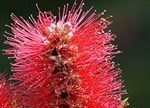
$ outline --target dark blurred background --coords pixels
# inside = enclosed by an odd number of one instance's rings
[[[150,108],[150,83],[149,85],[150,77],[150,22],[150,0],[84,0],[85,4],[84,9],[85,10],[93,6],[98,12],[102,12],[104,10],[108,10],[103,17],[106,17],[112,15],[114,16],[111,20],[114,22],[109,27],[112,31],[117,37],[114,43],[118,45],[118,49],[122,51],[122,54],[116,56],[114,60],[116,63],[120,63],[120,67],[123,71],[122,72],[122,76],[124,80],[125,89],[127,89],[128,94],[124,97],[129,97],[129,104],[128,108]],[[64,4],[68,3],[71,5],[75,0],[1,0],[0,3],[0,50],[1,48],[0,57],[0,72],[5,72],[11,74],[10,69],[10,62],[13,62],[13,60],[8,60],[6,55],[3,55],[2,49],[9,47],[3,44],[5,39],[3,35],[5,31],[11,31],[4,24],[10,24],[12,21],[10,17],[10,13],[14,13],[18,16],[22,16],[26,19],[28,19],[28,16],[31,14],[36,17],[38,13],[38,11],[35,5],[37,3],[42,11],[47,11],[51,10],[55,16],[59,10],[57,10],[59,5],[62,9]],[[81,0],[77,0],[78,3]]]

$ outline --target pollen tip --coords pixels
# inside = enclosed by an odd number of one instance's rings
[[[109,30],[108,29],[108,33],[111,33],[113,31]]]
[[[40,13],[41,11],[39,7],[37,2],[36,4],[36,8],[37,8]]]
[[[38,6],[38,3],[36,3],[36,6]]]
[[[12,17],[14,14],[15,13],[11,13],[10,16]]]
[[[119,53],[122,53],[122,51],[119,51]]]

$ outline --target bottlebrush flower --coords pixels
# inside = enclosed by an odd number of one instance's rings
[[[100,18],[105,12],[98,14],[94,11],[87,17],[92,8],[85,12],[82,12],[83,2],[81,2],[78,7],[75,2],[69,11],[69,5],[64,6],[62,16],[59,9],[59,13],[58,18],[53,15],[51,11],[47,12],[43,12],[39,9],[39,14],[36,21],[31,14],[28,21],[21,17],[19,18],[12,14],[11,17],[15,22],[9,26],[13,33],[5,33],[7,34],[5,43],[13,47],[4,51],[12,56],[12,58],[15,58],[15,63],[12,64],[12,70],[14,73],[12,80],[16,80],[20,83],[16,87],[15,91],[18,97],[17,102],[18,106],[36,108],[104,108],[118,108],[122,101],[121,96],[126,93],[122,88],[122,81],[120,77],[121,70],[117,68],[117,66],[112,60],[115,54],[119,54],[120,52],[116,50],[116,46],[112,45],[111,42],[116,37],[110,32],[105,32],[104,29],[111,23],[105,18]]]
[[[4,77],[1,73],[0,75],[0,108],[16,108],[15,105],[15,101],[14,103],[15,99],[15,95],[14,93],[13,95],[11,91],[12,87],[10,84],[6,83],[6,82],[3,77]]]

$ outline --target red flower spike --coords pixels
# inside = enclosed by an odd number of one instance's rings
[[[51,12],[44,12],[44,13],[39,10],[38,20],[37,21],[31,16],[29,17],[29,21],[25,20],[21,17],[21,19],[17,18],[13,13],[11,16],[15,23],[8,26],[12,29],[12,33],[7,33],[6,39],[5,43],[12,46],[12,48],[5,50],[6,53],[12,55],[12,58],[15,58],[15,62],[12,66],[12,70],[14,73],[12,80],[17,80],[20,84],[17,85],[15,91],[19,98],[17,101],[18,106],[36,108],[34,107],[45,108],[112,108],[118,108],[122,101],[121,96],[126,93],[122,88],[122,81],[120,77],[121,70],[117,68],[117,66],[112,60],[115,54],[119,54],[120,52],[115,50],[116,46],[112,45],[111,42],[115,36],[109,32],[104,32],[104,30],[110,23],[107,19],[101,17],[105,12],[98,14],[94,11],[88,18],[87,16],[92,9],[91,7],[87,12],[82,12],[83,3],[82,1],[78,7],[77,7],[75,2],[70,10],[68,9],[68,5],[64,6],[63,12],[61,16],[59,7],[59,17],[57,22],[55,15],[54,17]]]
[[[1,73],[0,76],[0,108],[16,108],[15,105],[16,104],[12,101],[15,100],[14,94],[12,94],[11,90],[12,86],[10,84],[6,83],[6,82],[3,77],[4,77]]]

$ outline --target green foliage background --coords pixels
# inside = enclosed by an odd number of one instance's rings
[[[85,4],[85,10],[93,6],[98,12],[102,12],[104,10],[108,10],[103,17],[106,17],[113,14],[113,18],[109,20],[113,20],[113,24],[109,27],[117,36],[117,37],[114,43],[118,45],[118,47],[123,53],[117,56],[114,61],[121,64],[120,67],[123,71],[122,70],[122,74],[124,81],[125,89],[127,89],[128,93],[125,97],[129,97],[129,104],[128,108],[150,108],[149,96],[150,98],[150,83],[149,85],[150,79],[150,37],[150,0],[84,0]],[[58,13],[57,9],[59,5],[62,9],[64,4],[68,3],[71,5],[75,0],[1,0],[0,3],[0,50],[1,48],[0,57],[0,72],[8,72],[11,76],[10,67],[10,62],[13,62],[13,60],[8,60],[6,55],[3,55],[2,49],[9,47],[9,46],[3,44],[5,39],[3,35],[5,31],[10,31],[4,24],[10,24],[12,21],[10,17],[10,13],[14,13],[18,16],[22,16],[26,19],[28,19],[28,16],[31,14],[36,17],[38,12],[35,5],[37,3],[42,11],[47,11],[51,10],[55,16]],[[81,0],[77,0],[78,3]]]

